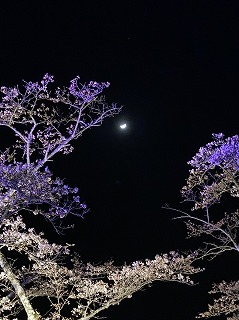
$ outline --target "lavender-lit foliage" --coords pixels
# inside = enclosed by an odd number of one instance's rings
[[[224,139],[224,135],[221,133],[219,134],[213,134],[214,140],[205,146],[200,148],[198,153],[188,163],[192,168],[189,172],[189,176],[187,180],[187,185],[182,188],[182,195],[186,201],[193,201],[195,204],[193,209],[208,208],[213,204],[219,202],[223,193],[228,193],[234,197],[239,197],[239,182],[238,178],[239,172],[239,139],[238,135]]]
[[[17,214],[22,210],[26,210],[31,211],[35,214],[41,213],[52,222],[58,217],[62,218],[69,214],[69,213],[81,216],[86,210],[86,205],[80,201],[80,197],[76,195],[78,191],[78,188],[72,188],[67,185],[59,178],[54,178],[48,167],[44,167],[44,171],[39,168],[36,172],[34,164],[27,165],[22,163],[6,164],[4,162],[5,158],[3,154],[0,158],[0,217],[3,219],[13,214]],[[47,212],[37,209],[37,207],[32,207],[32,205],[40,205],[45,204],[48,208]]]
[[[92,81],[89,82],[89,84],[79,85],[79,83],[80,77],[74,78],[76,79],[71,80],[71,84],[69,88],[70,93],[80,101],[83,103],[89,103],[106,88],[108,88],[110,84],[109,82],[104,83],[100,83]]]
[[[114,103],[110,105],[105,102],[104,96],[100,95],[105,88],[109,87],[109,83],[99,83],[91,81],[89,84],[81,84],[78,77],[72,80],[69,87],[58,88],[52,93],[48,88],[49,84],[53,82],[53,76],[46,74],[41,82],[24,82],[24,90],[22,94],[18,87],[9,88],[5,87],[0,87],[3,94],[2,102],[0,104],[0,125],[10,128],[15,134],[17,139],[16,143],[13,147],[17,157],[24,160],[29,165],[32,163],[37,164],[37,168],[42,166],[53,157],[56,153],[61,152],[65,154],[72,152],[73,148],[71,144],[72,140],[79,138],[85,130],[95,126],[99,126],[106,117],[110,117],[118,114],[123,107],[119,107]]]
[[[54,178],[46,164],[58,152],[65,154],[72,152],[73,148],[71,144],[72,140],[79,138],[86,129],[100,125],[105,118],[119,113],[121,109],[116,104],[108,105],[100,95],[105,88],[109,87],[109,83],[88,82],[90,84],[80,84],[78,76],[72,80],[69,88],[57,88],[53,94],[47,87],[54,81],[53,76],[46,74],[40,83],[36,82],[24,82],[24,89],[21,93],[18,87],[1,87],[3,97],[0,106],[0,125],[12,129],[16,137],[16,143],[10,148],[2,153],[0,159],[0,219],[27,209],[35,213],[39,212],[53,223],[57,217],[62,218],[70,213],[82,216],[87,210],[85,205],[76,194],[78,190],[68,186],[59,178]],[[47,204],[48,212],[31,208],[33,205]]]

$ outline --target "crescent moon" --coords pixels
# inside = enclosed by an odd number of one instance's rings
[[[121,125],[120,126],[121,129],[125,129],[127,126],[125,123]]]

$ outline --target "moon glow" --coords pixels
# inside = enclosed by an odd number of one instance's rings
[[[121,130],[122,129],[126,129],[127,126],[125,122],[124,124],[120,125]]]

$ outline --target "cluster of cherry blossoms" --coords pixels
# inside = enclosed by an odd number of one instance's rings
[[[221,132],[220,134],[213,134],[214,140],[206,145],[205,147],[201,147],[196,155],[187,163],[192,167],[187,181],[187,185],[182,188],[182,195],[186,201],[191,201],[195,203],[194,209],[205,208],[209,208],[212,204],[220,202],[221,197],[224,193],[228,193],[234,197],[239,197],[239,183],[238,179],[239,167],[239,139],[238,134],[232,137],[224,138],[224,136]]]
[[[42,167],[35,171],[35,165],[17,162],[13,164],[7,164],[0,160],[0,219],[2,219],[18,213],[23,210],[37,214],[41,214],[50,221],[53,222],[58,218],[62,218],[70,214],[77,215],[82,217],[88,210],[85,203],[81,202],[78,192],[78,188],[72,188],[65,184],[63,180],[59,178],[54,178],[52,173],[47,166],[42,171]],[[44,211],[38,207],[44,203],[45,207]]]
[[[25,159],[28,164],[33,160],[38,160],[38,166],[42,165],[54,156],[55,153],[62,152],[65,154],[72,152],[73,148],[71,144],[72,140],[79,138],[85,130],[95,126],[99,126],[105,118],[113,116],[119,113],[122,108],[114,103],[110,104],[106,103],[103,95],[99,95],[111,84],[107,82],[100,83],[92,81],[82,84],[79,83],[79,76],[72,80],[69,87],[57,88],[53,91],[49,91],[49,85],[54,81],[53,76],[46,74],[40,82],[24,82],[22,93],[18,87],[0,87],[3,94],[2,102],[0,104],[0,126],[5,126],[13,131],[17,139],[13,149],[18,152],[15,154]]]
[[[70,93],[80,101],[82,102],[89,103],[106,88],[108,88],[110,84],[109,82],[105,82],[99,83],[94,81],[90,81],[89,84],[82,84],[78,81],[80,81],[80,77],[77,77],[72,80],[71,79],[71,84],[69,88]]]
[[[222,281],[222,282],[218,284],[214,284],[212,290],[208,293],[212,294],[216,294],[216,295],[220,294],[219,298],[215,299],[213,304],[208,306],[208,311],[199,314],[198,318],[206,318],[215,316],[228,315],[226,316],[231,315],[226,319],[229,320],[237,320],[239,316],[239,281],[232,281],[228,283],[229,282]]]

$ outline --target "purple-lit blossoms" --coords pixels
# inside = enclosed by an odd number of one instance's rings
[[[89,103],[106,88],[110,87],[110,82],[104,82],[100,83],[93,81],[91,81],[87,84],[81,84],[80,81],[80,77],[74,78],[76,79],[71,80],[71,84],[69,88],[70,93],[80,101],[83,103]]]
[[[239,197],[239,182],[238,178],[239,170],[239,139],[238,135],[224,139],[224,135],[221,133],[219,134],[213,134],[214,140],[206,145],[205,147],[201,147],[196,155],[187,163],[193,168],[189,171],[190,174],[187,180],[187,185],[182,188],[182,195],[186,200],[193,201],[195,204],[194,209],[207,208],[213,204],[219,202],[221,197],[224,193],[228,193],[234,197]]]

